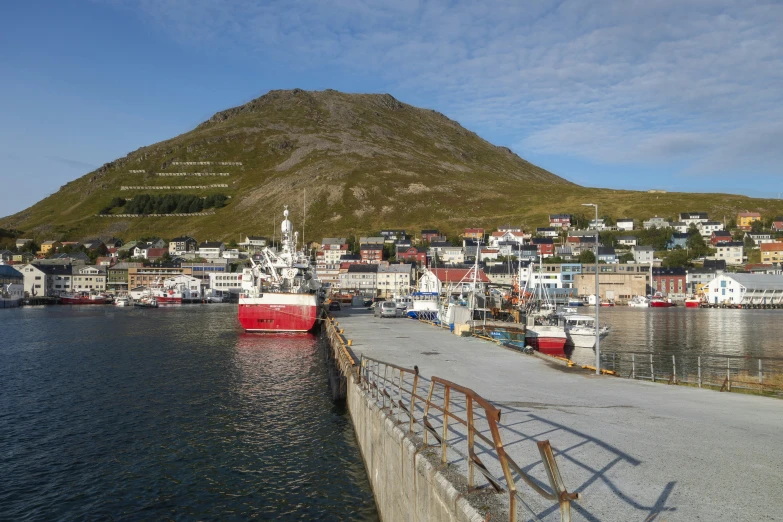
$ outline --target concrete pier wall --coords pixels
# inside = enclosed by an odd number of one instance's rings
[[[421,446],[414,443],[354,380],[354,375],[349,375],[347,389],[347,403],[363,459],[373,490],[378,511],[383,521],[419,522],[464,521],[479,522],[485,520],[468,502],[444,474],[437,470],[428,456],[421,451]]]

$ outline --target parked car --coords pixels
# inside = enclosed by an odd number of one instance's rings
[[[379,301],[372,304],[372,308],[374,317],[379,317],[380,313],[380,307],[382,302]]]
[[[397,317],[397,304],[393,301],[385,301],[380,303],[380,318],[389,317]]]
[[[328,310],[331,311],[339,311],[341,310],[341,306],[340,302],[336,301],[332,301],[329,303]]]

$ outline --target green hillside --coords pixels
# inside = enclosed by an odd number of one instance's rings
[[[454,233],[467,226],[493,227],[505,223],[542,226],[550,212],[585,213],[583,202],[599,202],[602,215],[643,219],[653,215],[672,216],[679,211],[706,211],[717,220],[741,210],[756,210],[765,215],[783,214],[783,201],[722,194],[653,193],[585,188],[569,182],[518,157],[507,148],[494,146],[440,113],[403,104],[389,95],[346,94],[334,91],[312,92],[296,90],[271,92],[244,105],[218,113],[188,133],[137,150],[63,186],[59,191],[20,213],[0,219],[0,227],[20,230],[39,239],[82,239],[89,236],[116,236],[126,239],[154,235],[165,237],[187,234],[202,239],[228,240],[243,233],[269,235],[280,220],[283,204],[289,204],[296,228],[301,228],[304,200],[307,207],[306,237],[311,241],[325,235],[367,234],[382,228],[417,229],[435,227]],[[131,217],[104,217],[101,213],[121,214],[146,208],[148,212],[174,212],[178,215]],[[202,205],[185,196],[208,198],[209,206]],[[186,162],[209,162],[205,165],[182,165]]]

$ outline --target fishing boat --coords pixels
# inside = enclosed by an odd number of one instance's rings
[[[593,316],[578,314],[565,314],[560,316],[565,328],[568,344],[577,348],[594,348],[596,343],[596,338],[595,317]],[[608,335],[610,330],[608,326],[599,327],[599,335],[602,340]]]
[[[149,295],[147,295],[133,301],[133,306],[141,308],[158,308],[159,304],[156,298]]]
[[[116,306],[125,307],[133,305],[129,296],[120,296],[115,299],[114,304]]]
[[[700,308],[701,305],[703,301],[700,297],[692,295],[685,299],[685,307],[688,308]]]
[[[600,306],[605,307],[614,307],[615,305],[614,301],[610,300],[606,300],[608,301],[602,301],[600,304]]]
[[[248,332],[307,332],[314,328],[318,314],[318,292],[321,286],[313,266],[304,250],[297,250],[298,232],[293,232],[292,222],[288,220],[289,213],[287,204],[284,210],[284,219],[281,224],[282,239],[280,252],[276,252],[267,247],[262,250],[258,264],[251,258],[252,268],[244,268],[241,280],[242,284],[238,308],[238,320],[243,329]]]
[[[568,339],[564,326],[560,322],[554,306],[549,300],[547,290],[539,283],[533,292],[534,298],[529,300],[525,311],[526,319],[525,339],[527,344],[541,353],[561,357],[567,357],[566,346]],[[533,272],[532,262],[524,288],[525,293],[529,287],[530,283],[530,277]],[[539,276],[541,272],[541,264],[539,264]]]
[[[411,301],[407,309],[407,314],[409,318],[431,321],[437,320],[439,308],[439,294],[436,292],[423,292],[417,291],[410,295]]]
[[[650,299],[644,296],[634,296],[628,303],[628,307],[649,307]]]
[[[107,304],[107,296],[100,294],[92,294],[88,292],[75,292],[77,293],[64,294],[60,296],[60,304],[76,305]]]
[[[649,306],[651,307],[660,308],[673,307],[677,305],[672,302],[670,298],[664,298],[661,292],[656,292],[650,301]]]

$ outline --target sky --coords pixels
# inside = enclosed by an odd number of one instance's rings
[[[777,197],[783,190],[783,30],[783,2],[747,0],[576,0],[544,1],[398,0],[382,2],[362,0],[81,0],[59,1],[0,2],[0,216],[12,214],[57,191],[61,185],[136,149],[188,131],[218,111],[242,104],[274,88],[389,93],[405,103],[440,111],[491,142],[511,148],[522,157],[580,185],[621,189],[736,193],[759,197]]]

